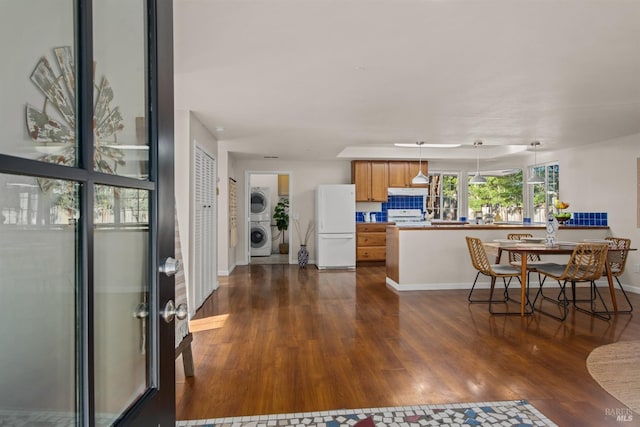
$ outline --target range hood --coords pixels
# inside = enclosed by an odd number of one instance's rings
[[[424,196],[429,194],[428,188],[416,188],[394,187],[389,187],[388,190],[388,195],[395,195],[418,196]]]

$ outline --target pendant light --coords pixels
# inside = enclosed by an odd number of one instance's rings
[[[530,143],[533,148],[534,154],[534,160],[533,173],[529,180],[528,179],[528,184],[544,184],[545,182],[544,178],[538,175],[536,171],[537,161],[537,152],[536,148],[540,145],[540,141],[534,141]]]
[[[419,169],[418,174],[414,177],[412,179],[412,184],[428,184],[429,182],[428,177],[423,174],[421,167],[421,149],[423,144],[424,146],[424,141],[419,141],[415,144],[419,146]]]
[[[469,182],[471,184],[484,184],[486,183],[486,179],[479,173],[479,150],[482,145],[482,141],[475,141],[474,144],[477,154],[477,168],[475,176],[473,176]]]

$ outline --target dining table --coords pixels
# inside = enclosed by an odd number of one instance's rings
[[[527,270],[528,259],[530,255],[570,255],[574,252],[575,247],[578,242],[566,242],[549,246],[543,243],[535,243],[521,242],[513,241],[516,243],[485,242],[484,245],[490,248],[497,249],[496,264],[500,264],[502,251],[506,251],[519,254],[521,259],[520,266],[521,278],[520,276],[521,290],[521,302],[520,313],[521,317],[525,317],[525,310],[527,302],[527,281],[528,277]],[[614,312],[618,311],[613,278],[609,262],[605,264],[605,273],[607,277],[613,309]],[[610,247],[608,251],[614,251],[627,250],[632,251],[637,249],[619,249]]]

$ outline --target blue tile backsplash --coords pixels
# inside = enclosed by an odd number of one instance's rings
[[[388,202],[382,203],[382,209],[386,216],[387,209],[423,209],[423,196],[388,196]]]
[[[385,222],[388,220],[387,213],[387,209],[418,209],[423,210],[423,196],[390,195],[387,202],[381,203],[382,211],[378,212],[370,212],[375,214],[377,222]],[[565,224],[571,226],[608,226],[608,214],[605,212],[573,212],[570,220]],[[356,222],[364,222],[364,212],[356,212]]]
[[[423,196],[392,195],[390,195],[387,202],[382,202],[382,211],[378,212],[371,212],[376,214],[376,218],[377,222],[387,222],[387,209],[418,209],[422,210],[423,206]],[[364,222],[364,216],[363,212],[356,212],[356,222]]]
[[[608,214],[605,212],[573,212],[570,220],[565,225],[582,226],[608,226]]]

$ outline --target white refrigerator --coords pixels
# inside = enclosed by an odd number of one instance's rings
[[[355,202],[355,184],[339,184],[337,185],[319,185],[316,190],[316,246],[316,264],[318,269],[343,268],[355,268],[356,264]]]

